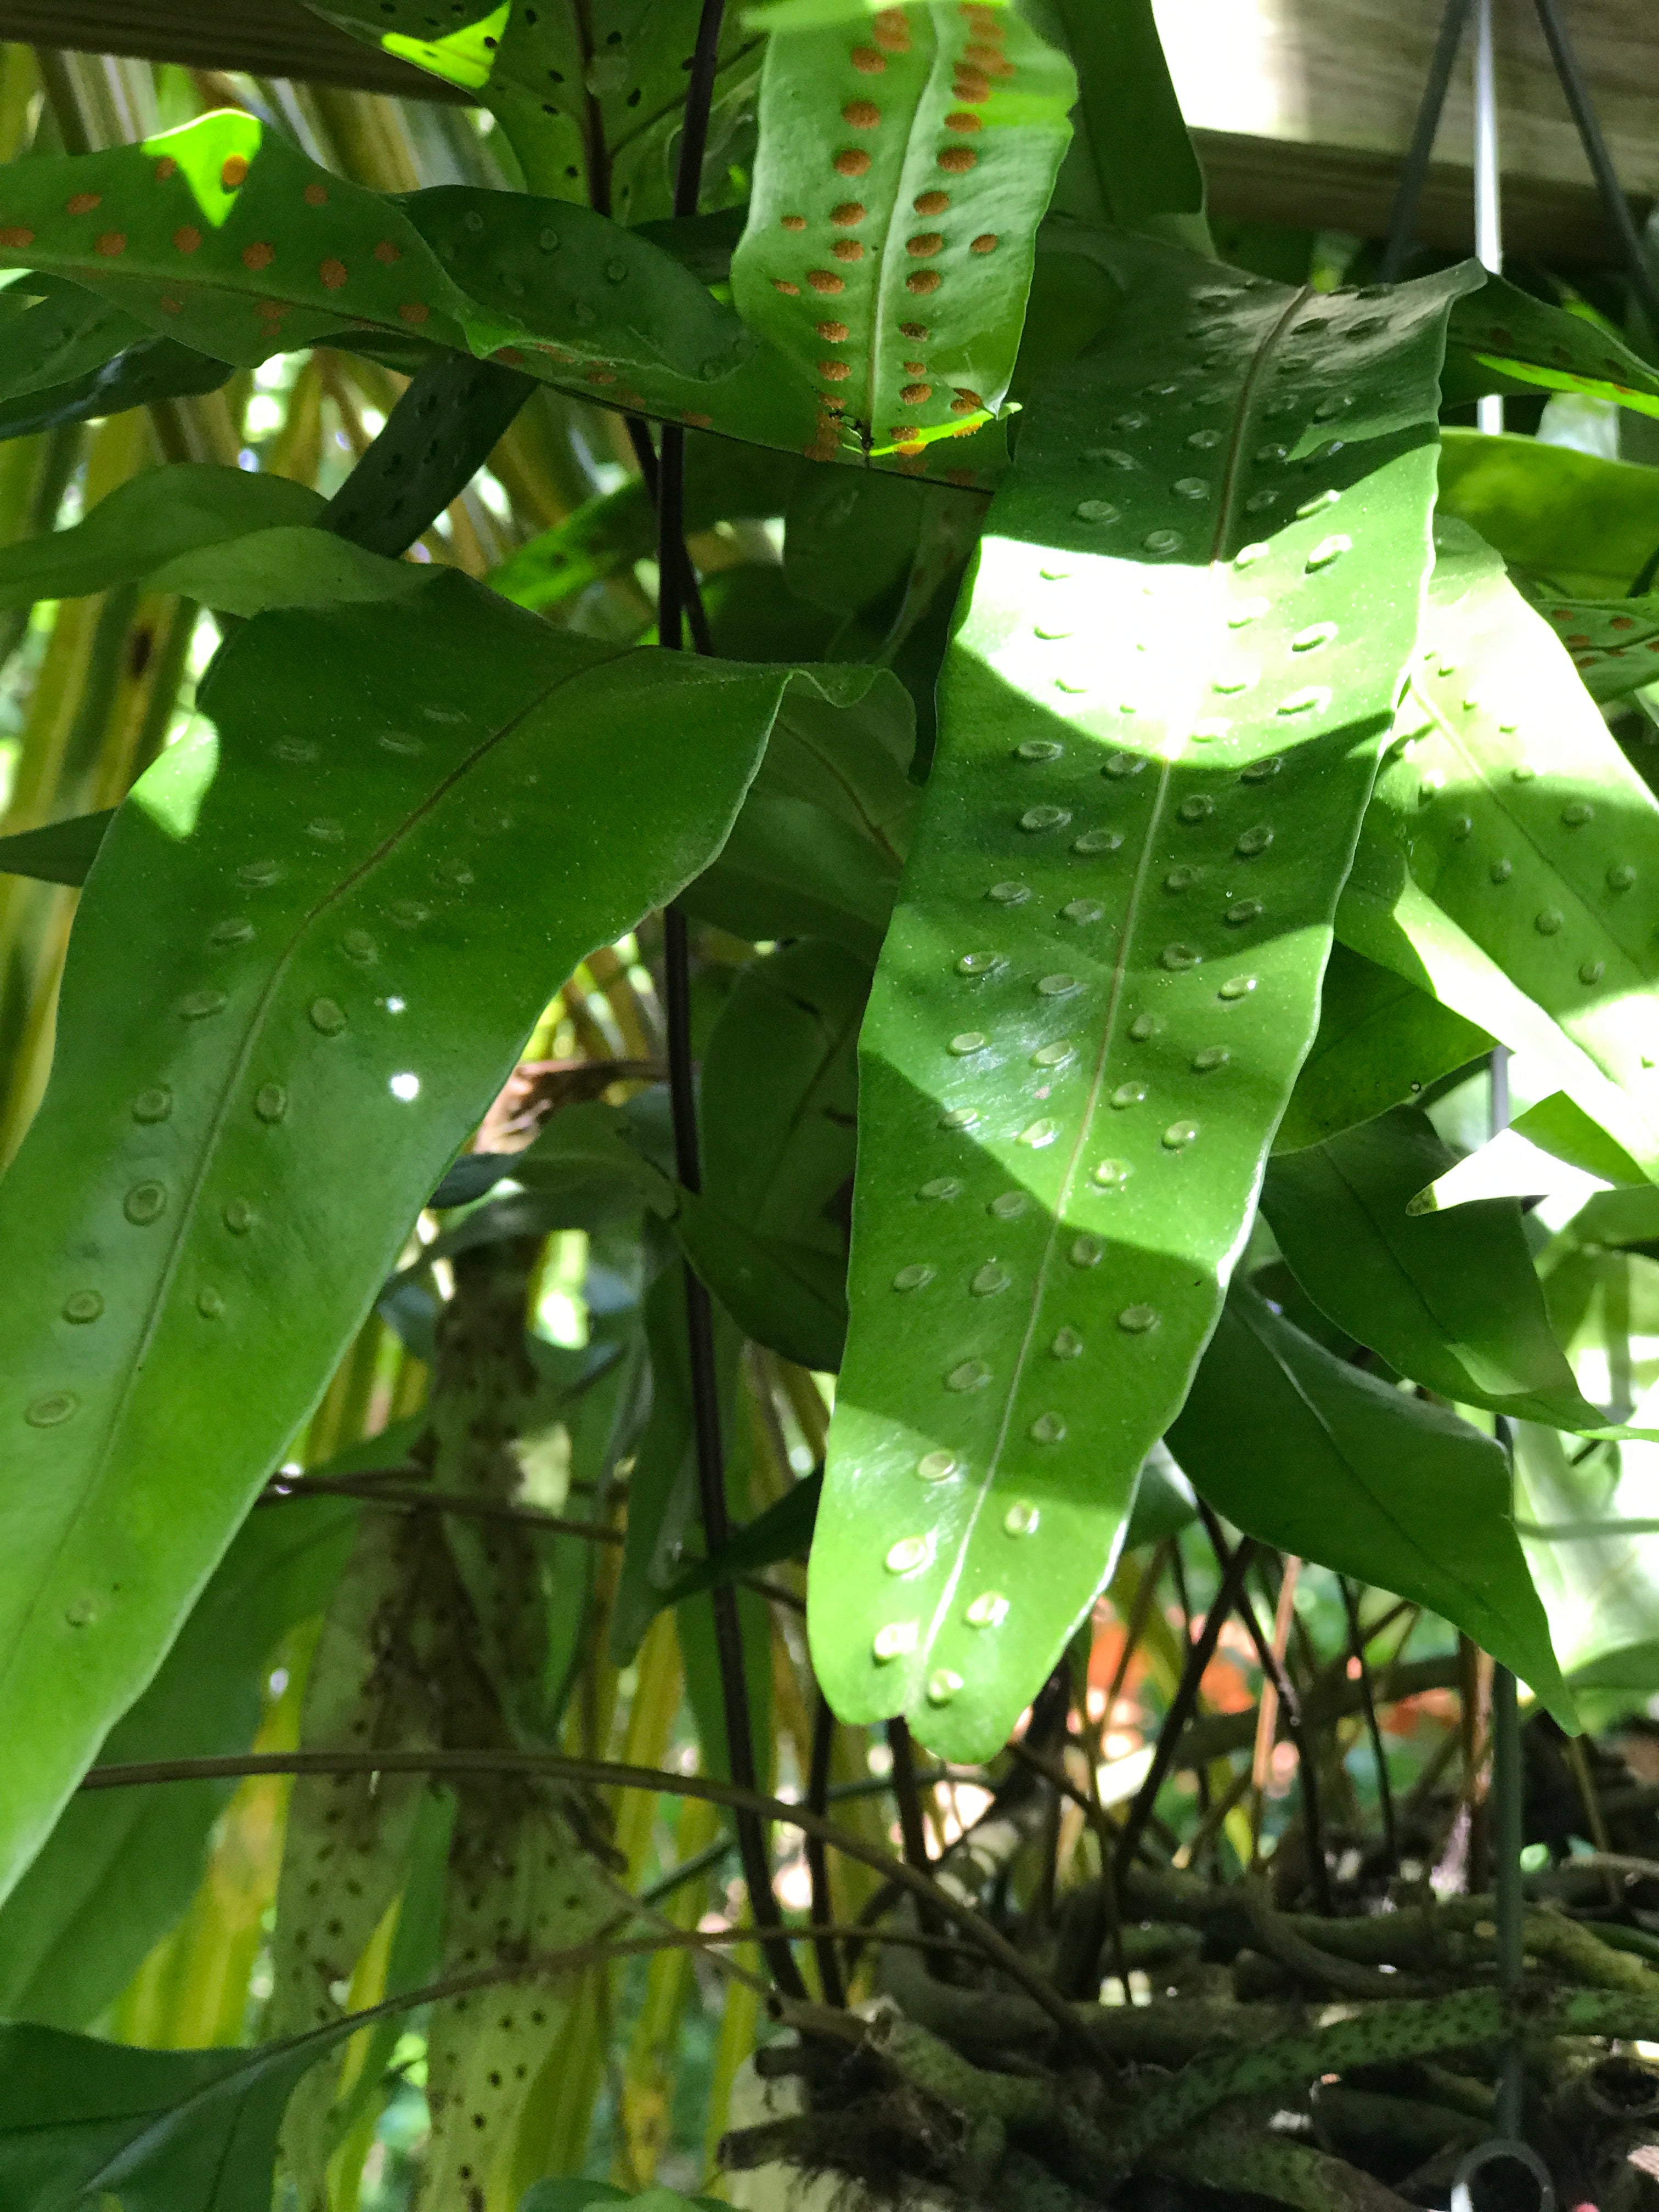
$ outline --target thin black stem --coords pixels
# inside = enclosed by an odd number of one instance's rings
[[[1610,226],[1618,238],[1626,262],[1630,280],[1642,307],[1651,339],[1659,340],[1659,283],[1622,189],[1584,77],[1555,0],[1534,0],[1540,25]]]
[[[902,1845],[907,1863],[923,1875],[931,1873],[932,1863],[928,1850],[912,1741],[906,1721],[899,1715],[886,1721],[886,1735],[892,1761],[891,1778],[900,1827]],[[943,1932],[943,1924],[930,1909],[921,1906],[917,1916],[925,1934],[936,1935]]]
[[[1349,1628],[1350,1654],[1359,1669],[1358,1679],[1364,1720],[1374,1760],[1384,1850],[1389,1869],[1397,1869],[1399,1859],[1397,1821],[1391,1783],[1376,1706],[1374,1683],[1366,1655],[1367,1638],[1361,1619],[1358,1595],[1347,1577],[1338,1577]]]
[[[1300,1698],[1291,1675],[1261,1625],[1242,1577],[1232,1602],[1255,1650],[1263,1677],[1273,1685],[1285,1727],[1297,1755],[1308,1861],[1316,1910],[1328,1917],[1334,1911],[1324,1848],[1316,1754],[1304,1727]],[[1212,1510],[1200,1502],[1200,1510],[1224,1578],[1230,1562],[1230,1549]]]
[[[255,1502],[267,1507],[319,1496],[356,1499],[397,1510],[439,1511],[453,1516],[528,1525],[550,1535],[569,1536],[603,1545],[621,1546],[625,1540],[623,1531],[601,1524],[563,1519],[532,1506],[430,1489],[405,1480],[415,1469],[392,1470],[392,1480],[381,1479],[372,1470],[354,1477],[302,1476],[272,1480]]]
[[[827,1700],[819,1693],[815,1710],[806,1802],[809,1810],[821,1819],[827,1811],[836,1721]],[[822,1839],[808,1835],[804,1844],[811,1885],[810,1917],[815,1931],[823,1931],[835,1923],[834,1905],[826,1848]],[[823,2001],[839,2008],[846,2005],[846,1988],[836,1941],[826,1934],[815,1932],[815,1951]]]
[[[1196,1706],[1201,1679],[1213,1656],[1224,1623],[1231,1611],[1256,1548],[1253,1540],[1245,1537],[1232,1553],[1200,1635],[1188,1644],[1182,1676],[1161,1726],[1152,1765],[1129,1809],[1119,1837],[1114,1860],[1114,1875],[1121,1884],[1133,1864],[1160,1790],[1174,1765],[1180,1740]]]
[[[730,1540],[713,1312],[707,1290],[688,1264],[684,1274],[695,1442],[706,1557],[717,1559]],[[691,1032],[690,951],[685,916],[672,906],[664,914],[665,995],[670,1089],[678,1178],[688,1192],[701,1190],[701,1168]],[[686,558],[684,538],[684,432],[665,427],[656,464],[656,496],[659,521],[659,643],[666,651],[682,650]],[[734,1784],[749,1793],[757,1788],[756,1752],[736,1591],[726,1584],[710,1591],[730,1771]],[[789,1947],[781,1936],[781,1917],[773,1889],[765,1825],[750,1811],[738,1810],[735,1824],[750,1909],[775,1983],[787,1996],[805,2001],[807,1989]],[[695,216],[725,0],[704,0],[688,93],[675,194],[675,213]]]
[[[1448,0],[1408,149],[1397,185],[1387,242],[1379,268],[1380,281],[1397,282],[1411,252],[1424,186],[1452,74],[1473,5],[1473,0]]]
[[[676,562],[678,586],[685,623],[690,629],[695,652],[708,656],[713,649],[707,613],[696,570],[682,534],[672,544],[659,521],[659,561]],[[659,461],[647,424],[640,416],[626,416],[623,419],[646,489],[653,508],[660,514]],[[676,638],[671,649],[678,649],[682,641]],[[659,619],[662,613],[659,592]]]

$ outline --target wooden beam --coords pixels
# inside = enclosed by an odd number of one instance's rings
[[[1397,155],[1199,129],[1194,135],[1207,179],[1209,208],[1214,216],[1340,230],[1373,239],[1386,236],[1401,165]],[[1621,253],[1594,185],[1505,173],[1503,185],[1504,245],[1509,254],[1548,262],[1613,263]],[[1418,240],[1426,246],[1473,252],[1473,174],[1469,167],[1436,162],[1427,176],[1417,226]],[[1650,197],[1636,195],[1632,204],[1639,226],[1655,204]]]
[[[436,79],[331,26],[294,0],[0,0],[0,39],[93,53],[106,53],[263,76],[305,79],[404,96],[462,100],[465,96]]]

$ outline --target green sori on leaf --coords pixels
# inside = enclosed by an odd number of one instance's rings
[[[1608,1132],[1645,1173],[1659,1171],[1659,1010],[1656,1005],[1655,924],[1659,896],[1659,804],[1620,750],[1560,645],[1505,577],[1500,559],[1465,526],[1442,521],[1428,619],[1414,666],[1403,744],[1378,785],[1377,806],[1397,827],[1414,881],[1442,912],[1578,1047],[1620,1094],[1621,1111]]]
[[[768,48],[761,88],[761,137],[747,228],[732,261],[732,295],[746,321],[789,361],[816,398],[813,457],[896,453],[912,458],[995,416],[1013,371],[1032,273],[1035,232],[1067,143],[1077,81],[1068,62],[1006,8],[933,0],[933,4],[886,8],[860,26],[775,30]],[[957,471],[972,483],[976,459],[964,453]]]
[[[257,1487],[295,1431],[395,1260],[408,1224],[495,1094],[556,981],[702,869],[726,838],[783,696],[797,682],[827,698],[857,699],[888,679],[860,669],[803,679],[793,672],[611,651],[552,631],[450,573],[409,602],[258,618],[224,650],[204,696],[205,721],[143,778],[107,835],[82,902],[67,966],[52,1084],[0,1193],[0,1230],[13,1262],[0,1289],[0,1431],[11,1470],[0,1550],[0,1678],[27,1747],[0,1782],[0,1888],[16,1879],[111,1723],[144,1684]],[[175,1476],[164,1509],[146,1480],[159,1454]]]
[[[1141,247],[1136,305],[1109,343],[1048,384],[1025,418],[1015,471],[994,506],[943,684],[939,757],[863,1034],[850,1331],[811,1570],[814,1661],[837,1711],[859,1720],[904,1711],[922,1741],[949,1756],[981,1757],[1003,1740],[1109,1570],[1143,1455],[1180,1406],[1250,1218],[1263,1158],[1314,1029],[1332,916],[1418,623],[1434,483],[1436,390],[1447,311],[1463,272],[1378,298],[1297,294],[1176,252]]]

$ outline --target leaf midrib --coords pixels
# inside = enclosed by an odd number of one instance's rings
[[[991,1451],[930,1626],[926,1647],[930,1653],[941,1633],[957,1595],[978,1523],[992,1493],[1043,1305],[1068,1206],[1103,1092],[1146,886],[1167,802],[1174,768],[1192,741],[1185,734],[1176,747],[1166,750],[1136,872],[1130,890],[1113,968],[1102,1039],[1032,1287],[1029,1310]],[[1312,295],[1306,286],[1293,294],[1256,348],[1236,405],[1212,534],[1208,568],[1212,597],[1224,595],[1224,549],[1236,518],[1244,444],[1268,361],[1285,329]]]
[[[106,1418],[98,1450],[87,1464],[79,1497],[41,1573],[0,1667],[0,1688],[9,1680],[63,1559],[99,1490],[153,1341],[165,1316],[168,1295],[184,1257],[205,1183],[211,1173],[235,1097],[241,1085],[272,1001],[316,924],[393,854],[463,779],[560,690],[585,675],[619,664],[638,648],[602,654],[544,687],[455,767],[365,859],[301,916],[252,1004],[241,1043],[222,1081],[162,1267],[158,1274],[137,1341],[129,1358],[119,1395]]]

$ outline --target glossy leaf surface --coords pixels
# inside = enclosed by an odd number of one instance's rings
[[[1301,295],[1148,247],[1139,303],[1110,345],[1054,381],[1024,418],[1015,473],[994,506],[943,687],[940,739],[919,832],[861,1039],[860,1132],[849,1335],[812,1570],[814,1657],[830,1698],[849,1719],[904,1711],[922,1741],[950,1756],[980,1757],[1001,1742],[1108,1572],[1143,1456],[1180,1404],[1250,1217],[1262,1159],[1313,1032],[1332,915],[1418,620],[1433,484],[1436,374],[1452,277],[1374,303]]]
[[[602,651],[557,634],[450,574],[414,606],[262,617],[224,652],[204,703],[216,725],[167,752],[120,812],[83,896],[70,954],[51,1088],[0,1193],[0,1229],[14,1261],[0,1297],[9,1356],[0,1407],[7,1447],[0,1593],[0,1679],[34,1755],[9,1764],[0,1795],[0,1872],[9,1887],[108,1725],[143,1686],[258,1483],[300,1422],[392,1263],[409,1222],[512,1066],[517,1048],[559,977],[685,882],[725,838],[791,672]],[[159,1454],[175,1474],[164,1497],[143,1479]]]
[[[1451,405],[1492,392],[1573,392],[1609,400],[1639,412],[1659,416],[1659,372],[1600,323],[1540,301],[1498,276],[1491,275],[1454,310],[1449,337],[1445,378],[1445,398]]]
[[[741,314],[789,362],[817,404],[817,457],[896,451],[917,454],[997,413],[1012,373],[1031,276],[1034,234],[1067,143],[1076,81],[1069,63],[1009,9],[963,9],[937,1],[886,10],[862,26],[774,31],[762,76],[759,142],[748,226],[732,261],[732,294]]]
[[[754,350],[736,317],[659,247],[584,208],[459,186],[434,188],[398,201],[365,191],[322,169],[248,113],[221,111],[140,145],[13,165],[1,213],[0,263],[73,271],[76,280],[163,334],[242,366],[345,331],[348,324],[485,356],[523,351],[525,367],[632,386],[649,385],[652,405],[678,414]]]
[[[1378,804],[1397,823],[1414,879],[1441,911],[1576,1044],[1621,1094],[1622,1110],[1604,1126],[1646,1171],[1659,1166],[1659,1006],[1655,925],[1659,908],[1659,805],[1619,749],[1557,641],[1509,582],[1498,557],[1463,526],[1443,524],[1428,619],[1413,672],[1408,738],[1378,785]],[[1558,1085],[1534,1080],[1533,1095]]]
[[[113,817],[113,809],[68,818],[42,828],[0,838],[0,873],[11,873],[74,886],[83,884]]]
[[[1208,1501],[1232,1523],[1261,1540],[1414,1600],[1455,1623],[1528,1682],[1551,1711],[1571,1725],[1571,1701],[1561,1681],[1547,1624],[1510,1515],[1508,1466],[1499,1448],[1449,1411],[1404,1395],[1340,1360],[1296,1329],[1247,1286],[1236,1286],[1169,1442],[1181,1465]]]
[[[189,1901],[212,1825],[234,1785],[210,1782],[162,1784],[70,1800],[46,1847],[0,1911],[0,2013],[69,2029],[87,2027],[112,1999]],[[257,1511],[246,1522],[197,1602],[155,1679],[100,1748],[103,1764],[240,1753],[252,1743],[272,1654],[283,1636],[324,1604],[348,1553],[356,1509],[346,1500],[325,1497]]]
[[[278,2124],[294,2085],[343,2031],[248,2050],[179,2051],[141,2050],[38,2027],[0,2025],[0,2203],[31,2212],[67,2212],[101,2196],[118,2195],[124,2212],[269,2212]]]
[[[1091,158],[1109,219],[1127,228],[1155,224],[1161,216],[1202,217],[1205,190],[1203,174],[1182,115],[1149,0],[1058,0],[1057,12],[1081,79],[1080,115]]]
[[[306,0],[313,12],[471,94],[499,119],[533,191],[594,204],[630,225],[669,212],[685,79],[697,32],[702,0],[550,0],[492,6],[478,0],[471,21],[445,28],[426,0]],[[751,106],[762,43],[741,8],[732,7],[722,24],[711,131],[711,166],[718,175],[732,126]]]
[[[1469,525],[1514,568],[1573,597],[1624,597],[1659,543],[1659,471],[1610,460],[1529,438],[1447,429],[1440,459],[1438,513]]]
[[[27,606],[39,599],[76,597],[143,579],[172,559],[266,527],[312,525],[322,510],[323,501],[312,489],[279,477],[204,464],[177,463],[150,470],[117,488],[76,526],[0,548],[0,608]]]
[[[1298,1282],[1330,1319],[1402,1375],[1455,1402],[1575,1430],[1606,1428],[1607,1416],[1584,1399],[1550,1328],[1517,1205],[1511,1200],[1462,1207],[1450,1215],[1413,1216],[1407,1209],[1416,1194],[1455,1160],[1420,1109],[1402,1108],[1271,1165],[1263,1190],[1262,1209]]]
[[[1493,1042],[1485,1031],[1410,982],[1339,943],[1334,945],[1322,988],[1318,1030],[1274,1139],[1276,1153],[1319,1143],[1418,1096],[1444,1076],[1480,1059]]]

